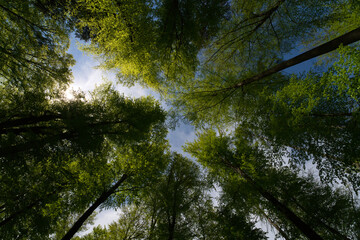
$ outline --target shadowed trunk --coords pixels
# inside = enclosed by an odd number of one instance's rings
[[[0,127],[1,133],[6,133],[5,127],[6,128],[17,127],[25,125],[34,124],[42,122],[46,122],[51,121],[57,119],[62,119],[62,118],[61,114],[53,114],[49,115],[33,116],[32,116],[21,118],[8,120],[0,123]]]
[[[271,217],[267,215],[262,209],[258,208],[258,209],[261,213],[262,214],[263,214],[269,223],[276,229],[277,229],[277,230],[284,239],[289,240],[291,239],[287,236],[287,235],[275,221],[270,218]]]
[[[23,214],[30,210],[37,205],[44,201],[48,197],[56,193],[58,191],[54,191],[52,192],[47,194],[46,197],[38,199],[33,202],[25,207],[13,213],[2,221],[0,223],[0,227],[4,226],[5,225],[9,222],[15,218],[19,217],[18,216]],[[5,209],[5,206],[4,207]]]
[[[231,168],[245,179],[266,199],[280,212],[290,221],[306,236],[311,240],[323,240],[323,238],[319,235],[307,224],[300,219],[293,211],[283,204],[274,196],[259,185],[244,171],[240,168],[232,166],[231,167]]]
[[[336,239],[346,240],[350,240],[350,239],[340,233],[339,231],[327,224],[322,220],[314,214],[309,213],[294,197],[291,197],[291,201],[295,203],[295,205],[299,207],[302,211],[311,217],[322,226],[328,230],[330,232],[336,236]]]
[[[246,79],[234,85],[224,89],[225,90],[229,90],[233,89],[240,88],[249,84],[260,80],[266,77],[283,70],[290,67],[322,55],[330,52],[338,48],[341,44],[345,46],[360,40],[360,27],[339,37],[310,50],[295,57],[285,61],[271,68],[256,75]]]
[[[124,174],[119,181],[114,184],[108,191],[102,193],[100,197],[88,208],[85,212],[74,224],[71,228],[65,235],[62,239],[63,240],[70,240],[76,233],[84,223],[96,209],[96,208],[108,199],[124,181],[128,178],[128,174]]]

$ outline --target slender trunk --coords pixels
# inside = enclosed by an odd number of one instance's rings
[[[22,133],[30,132],[38,134],[44,133],[45,134],[50,131],[59,130],[56,132],[59,132],[62,128],[58,126],[18,126],[14,126],[5,128],[1,128],[1,123],[0,125],[0,134],[7,134],[11,133],[16,135],[20,135]],[[113,126],[117,124],[126,124],[132,127],[135,127],[132,124],[122,120],[117,120],[119,121],[107,121],[92,123],[86,123],[82,126],[85,128],[92,129],[99,129],[98,133],[99,132],[102,132],[101,129],[102,126]],[[32,122],[34,123],[38,123],[42,121],[36,121],[38,122]],[[18,125],[24,125],[24,123],[20,124]],[[31,124],[31,122],[30,122],[26,124]],[[67,128],[63,128],[64,131]],[[49,118],[49,120],[54,120]],[[58,118],[53,118],[56,119]]]
[[[280,212],[299,229],[308,239],[313,240],[323,240],[323,238],[319,235],[312,229],[310,225],[307,224],[298,217],[293,211],[283,204],[275,197],[270,193],[264,189],[259,185],[244,171],[240,168],[232,166],[231,167],[231,168],[245,179],[266,199]]]
[[[271,68],[236,84],[225,89],[226,90],[240,88],[249,84],[260,80],[266,77],[283,70],[290,67],[306,61],[332,51],[338,48],[341,44],[345,46],[360,40],[360,27],[354,30],[321,45],[310,50],[295,57],[285,61]]]
[[[0,130],[4,131],[3,129],[11,127],[17,127],[26,125],[39,123],[41,122],[45,122],[61,118],[63,117],[59,114],[51,114],[51,115],[31,116],[22,118],[7,120],[9,121],[1,122],[0,125]]]
[[[338,117],[349,116],[353,116],[353,113],[351,112],[344,112],[340,113],[314,113],[310,114],[310,116],[319,117]]]
[[[148,239],[151,240],[153,239],[153,235],[157,221],[158,214],[157,213],[158,206],[157,205],[157,199],[155,199],[152,197],[151,196],[152,200],[152,204],[153,202],[152,209],[151,220],[149,234]]]
[[[3,157],[14,154],[17,154],[21,152],[28,152],[34,149],[39,149],[46,145],[57,144],[55,143],[59,142],[64,139],[75,141],[80,136],[80,132],[72,130],[67,132],[62,132],[63,129],[49,126],[33,126],[29,127],[25,127],[12,129],[0,129],[0,134],[2,133],[6,134],[10,133],[14,133],[19,135],[24,132],[42,133],[46,133],[46,136],[43,138],[25,142],[14,145],[6,146],[0,146],[0,157]],[[101,128],[102,125],[121,124],[125,123],[132,127],[137,128],[127,121],[121,120],[116,121],[107,121],[96,123],[92,123],[84,124],[84,129],[90,129],[92,132],[89,131],[89,134],[94,135],[119,135],[124,133],[114,129],[113,132],[105,130]],[[53,130],[56,134],[51,135],[45,132],[49,130],[49,131]]]
[[[108,191],[102,193],[100,197],[88,208],[85,212],[74,224],[71,228],[65,235],[62,239],[63,240],[70,240],[80,228],[84,223],[96,209],[96,208],[108,199],[124,181],[128,178],[128,174],[124,174],[119,181],[114,184]]]
[[[13,213],[8,217],[4,219],[4,220],[0,222],[0,227],[1,227],[5,225],[18,216],[28,211],[38,204],[41,200],[34,202],[31,204],[22,209],[19,210]]]
[[[34,28],[35,27],[36,27],[44,31],[48,31],[51,30],[47,28],[47,27],[36,24],[27,19],[11,10],[2,5],[0,5],[0,9],[1,8],[11,14],[17,17],[18,19],[22,20],[28,24],[33,30]]]
[[[45,146],[47,144],[54,144],[59,141],[65,139],[69,139],[73,140],[78,135],[74,132],[65,132],[67,133],[62,133],[46,137],[42,139],[30,141],[11,146],[0,147],[0,157],[5,157],[13,154],[17,154],[21,152],[25,152],[27,153],[35,149],[38,150]]]
[[[4,226],[5,225],[12,220],[20,215],[25,213],[26,212],[30,210],[37,205],[43,201],[48,197],[56,193],[58,191],[56,190],[52,192],[47,194],[46,197],[41,198],[36,200],[30,204],[23,208],[13,213],[2,221],[0,223],[0,227]]]
[[[287,235],[276,222],[269,217],[262,209],[258,208],[258,209],[261,213],[262,214],[263,214],[269,223],[276,229],[277,229],[277,230],[284,239],[289,240],[291,239],[287,236]]]
[[[350,239],[340,233],[339,231],[332,227],[327,224],[318,217],[317,217],[315,213],[313,214],[309,214],[309,212],[293,197],[291,197],[291,201],[295,203],[302,211],[308,215],[325,228],[330,232],[339,238],[339,239],[344,240],[350,240]]]
[[[168,228],[169,232],[169,236],[168,240],[172,240],[174,239],[174,235],[176,223],[177,211],[177,190],[176,183],[174,183],[173,190],[173,203],[172,207],[170,220]],[[172,178],[173,176],[171,173],[169,176],[169,181],[171,176]],[[172,173],[172,171],[170,172]]]
[[[57,126],[26,126],[24,127],[16,128],[0,129],[0,134],[9,134],[20,135],[23,133],[43,134],[49,133],[51,131],[58,131],[62,129],[61,127]]]
[[[175,225],[176,221],[175,223],[175,219],[173,216],[171,219],[171,222],[168,229],[169,231],[169,236],[168,240],[173,240],[174,238]]]

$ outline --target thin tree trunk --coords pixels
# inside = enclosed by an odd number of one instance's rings
[[[34,202],[24,208],[17,211],[13,213],[2,221],[0,223],[0,227],[4,226],[5,225],[18,216],[28,211],[38,204],[41,200],[41,199],[39,200]]]
[[[258,208],[258,209],[265,217],[270,224],[276,229],[277,229],[277,230],[284,239],[289,240],[291,239],[287,236],[287,235],[275,221],[270,218],[271,217],[267,215],[262,209]]]
[[[67,132],[58,134],[46,137],[42,139],[35,140],[26,142],[11,146],[0,147],[0,157],[5,157],[13,154],[17,154],[21,152],[29,152],[35,149],[38,150],[45,146],[47,144],[54,144],[57,142],[61,142],[59,141],[65,139],[69,139],[73,140],[76,136],[77,132]]]
[[[58,191],[56,190],[52,192],[47,194],[46,197],[41,198],[36,200],[30,204],[23,208],[13,213],[2,221],[0,223],[0,227],[4,226],[5,225],[12,220],[20,215],[25,213],[26,212],[30,210],[35,206],[42,202],[43,201],[48,197],[56,193]],[[5,206],[3,207],[5,208]],[[5,211],[5,209],[3,210]]]
[[[168,228],[169,232],[169,236],[168,240],[172,240],[174,239],[174,235],[176,223],[177,211],[177,193],[176,182],[174,182],[173,191],[173,202],[171,214],[170,220]],[[168,180],[168,185],[172,177],[174,177],[174,175],[172,174],[170,174]],[[173,173],[173,168],[174,166],[172,165],[171,173]]]
[[[0,130],[11,127],[16,127],[21,126],[38,123],[42,122],[46,122],[57,119],[61,119],[62,118],[61,114],[51,114],[51,115],[31,116],[23,118],[13,119],[5,121],[0,123]]]
[[[154,200],[153,198],[153,205],[154,203],[152,210],[153,210],[151,216],[151,220],[149,234],[148,239],[151,240],[153,239],[153,234],[157,220],[156,221],[157,209],[157,204],[156,199]]]
[[[85,212],[74,224],[71,228],[65,235],[62,239],[63,240],[70,240],[80,228],[84,223],[96,209],[96,208],[108,199],[124,181],[128,178],[128,174],[123,174],[123,175],[120,180],[113,185],[108,191],[102,193],[100,197],[88,208]]]
[[[223,159],[222,159],[225,164],[231,168],[251,184],[254,188],[256,190],[266,199],[280,212],[291,222],[307,237],[311,240],[323,240],[323,238],[319,235],[307,224],[298,217],[293,211],[283,204],[275,197],[270,193],[257,184],[257,182],[252,179],[247,173],[240,168],[232,165],[227,162]]]
[[[240,88],[249,84],[260,80],[266,77],[283,70],[290,67],[306,61],[332,51],[338,48],[341,44],[345,46],[360,40],[360,27],[352,31],[312,49],[295,57],[285,61],[271,68],[256,75],[246,79],[234,85],[224,89],[225,90],[229,90],[233,89]]]
[[[302,211],[308,215],[309,215],[314,219],[321,225],[340,239],[345,240],[350,240],[350,239],[340,233],[339,231],[325,223],[318,217],[314,214],[309,214],[309,212],[293,197],[291,197],[291,201],[293,201]]]
[[[173,240],[174,238],[175,224],[176,224],[174,216],[173,218],[172,216],[171,221],[168,229],[169,231],[169,236],[168,240]]]

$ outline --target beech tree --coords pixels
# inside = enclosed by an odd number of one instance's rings
[[[134,100],[123,97],[109,85],[104,85],[93,92],[91,100],[82,99],[78,97],[73,100],[54,100],[44,105],[42,111],[34,112],[34,109],[20,109],[28,107],[20,103],[19,107],[13,109],[18,115],[8,111],[2,123],[1,146],[1,187],[3,193],[1,199],[1,226],[6,236],[14,236],[22,232],[24,238],[37,237],[36,233],[32,236],[23,231],[26,224],[35,224],[32,228],[42,234],[39,228],[43,223],[45,233],[52,230],[49,226],[56,224],[56,219],[61,218],[62,214],[80,213],[94,197],[119,176],[114,174],[115,168],[108,158],[113,159],[111,154],[116,149],[124,147],[131,149],[133,144],[138,146],[140,152],[141,144],[154,144],[163,150],[156,151],[153,147],[154,153],[163,152],[166,145],[164,141],[166,130],[164,126],[165,114],[154,100],[150,98],[145,98]],[[84,196],[93,196],[84,201]],[[36,221],[37,217],[45,221]]]
[[[89,1],[80,1],[75,7],[73,15],[78,18],[78,32],[87,34],[79,35],[91,40],[89,45],[84,46],[84,50],[100,57],[103,67],[118,70],[118,80],[122,83],[130,85],[138,82],[142,85],[164,90],[169,83],[168,78],[181,80],[181,74],[194,71],[197,61],[198,51],[208,42],[219,27],[219,23],[227,9],[227,1],[222,0],[200,1],[188,0],[184,1],[172,0],[159,1],[127,2],[122,2],[106,0],[97,2]]]
[[[356,78],[352,77],[350,72],[346,73],[348,80],[355,83],[346,85],[337,81],[333,82],[337,74],[349,67],[343,60],[348,56],[342,50],[329,54],[340,46],[356,43],[360,38],[360,34],[356,13],[360,8],[356,2],[330,0],[318,2],[308,1],[280,1],[254,1],[247,3],[240,1],[219,2],[212,1],[198,11],[193,9],[192,1],[165,1],[158,4],[139,5],[137,15],[127,17],[122,11],[127,8],[129,14],[135,5],[119,5],[110,1],[101,5],[86,3],[78,6],[79,11],[86,9],[94,14],[98,13],[97,18],[79,17],[79,27],[87,27],[90,31],[90,44],[84,48],[103,59],[102,66],[108,69],[115,69],[120,75],[120,81],[131,83],[139,82],[160,90],[180,113],[196,125],[217,125],[221,123],[226,127],[241,124],[263,141],[264,145],[290,150],[283,154],[299,155],[291,160],[293,165],[305,164],[309,159],[314,159],[324,182],[329,182],[336,178],[346,184],[351,183],[356,191],[358,187],[357,164],[358,142],[356,118],[357,114],[356,100],[348,93],[357,90]],[[330,64],[320,69],[309,72],[309,76],[317,72],[316,77],[330,78],[321,84],[320,88],[350,89],[345,91],[341,90],[336,93],[337,98],[327,98],[329,93],[316,94],[317,100],[312,99],[312,110],[302,110],[302,114],[291,105],[283,104],[278,96],[285,94],[294,96],[304,90],[309,81],[300,76],[293,77],[280,71],[323,54]],[[182,22],[183,15],[192,16],[197,20],[205,20],[215,16],[219,17],[203,26],[214,30],[201,44],[196,44],[195,38],[203,33],[200,29],[190,27],[199,24]],[[163,16],[174,16],[174,38],[166,37],[167,21],[171,19]],[[289,59],[292,51],[300,47],[312,49]],[[208,12],[208,7],[219,7],[217,12],[197,18],[203,11]],[[324,107],[331,106],[335,100],[344,104],[337,109]],[[116,29],[106,29],[109,22],[120,22]],[[341,63],[343,70],[331,68],[333,62]],[[299,119],[300,114],[308,119],[301,123],[294,119]],[[152,29],[157,24],[163,27],[160,32]],[[114,12],[111,16],[103,15],[108,9]],[[177,34],[178,22],[184,28]],[[179,44],[185,38],[190,45]],[[115,33],[121,34],[122,38],[115,38]],[[194,47],[190,55],[189,49],[192,43]],[[286,141],[278,142],[287,134]],[[165,44],[158,44],[160,38]],[[191,62],[186,56],[192,56]],[[129,23],[129,17],[134,21]],[[352,104],[351,111],[347,109]],[[129,55],[130,48],[133,53]],[[173,7],[171,12],[169,6]]]
[[[130,206],[123,207],[119,219],[108,226],[103,228],[99,226],[95,228],[93,232],[77,239],[139,239],[232,239],[265,239],[264,233],[259,229],[255,228],[253,223],[249,222],[242,213],[237,215],[224,208],[219,209],[215,207],[209,193],[209,184],[205,182],[196,164],[178,154],[173,153],[169,164],[156,184],[143,189],[141,193]]]
[[[1,70],[0,68],[1,87],[10,85],[14,88],[37,89],[35,88],[49,89],[53,86],[61,85],[66,86],[72,79],[70,67],[75,63],[72,56],[66,52],[69,46],[69,36],[71,27],[65,18],[61,19],[45,13],[40,6],[42,1],[16,1],[1,2],[0,7],[1,30],[2,34],[0,38]]]
[[[0,235],[8,239],[70,239],[93,218],[94,213],[104,208],[128,207],[118,222],[105,229],[98,227],[83,239],[108,238],[227,239],[265,239],[264,231],[255,228],[256,217],[267,223],[284,239],[359,239],[358,202],[356,194],[360,187],[359,168],[359,89],[360,55],[358,46],[360,6],[358,1],[333,0],[313,1],[273,0],[269,1],[179,0],[146,1],[80,0],[55,3],[45,0],[16,0],[0,3],[1,34],[0,39],[0,190]],[[119,82],[128,85],[138,84],[158,90],[178,113],[199,128],[198,140],[187,145],[186,150],[193,155],[201,166],[177,154],[169,154],[166,138],[166,114],[152,98],[129,99],[123,96],[107,83],[86,97],[80,92],[71,100],[64,98],[64,90],[72,80],[70,67],[75,63],[68,53],[69,35],[73,30],[78,38],[88,41],[82,48],[100,59],[100,67],[115,71]],[[286,74],[290,67],[311,60],[315,67],[303,73]],[[220,199],[216,207],[208,192],[212,183],[220,186]],[[317,169],[314,177],[293,173],[301,167],[308,169],[310,160]],[[208,178],[204,180],[202,171],[210,171]]]
[[[351,194],[316,183],[313,179],[299,177],[287,168],[276,168],[264,156],[263,150],[246,135],[243,135],[240,130],[231,138],[225,135],[216,136],[214,130],[200,135],[199,139],[192,143],[189,143],[186,149],[190,153],[211,172],[223,188],[225,203],[236,203],[243,213],[262,215],[273,226],[278,225],[282,232],[289,236],[293,234],[293,228],[299,234],[310,239],[325,239],[329,238],[350,239],[358,234],[355,226],[357,221],[351,218],[347,224],[339,224],[342,220],[341,213],[345,212],[353,215],[357,211],[351,200]],[[324,196],[329,202],[327,203],[319,196]],[[347,225],[347,230],[338,227]],[[339,214],[339,220],[335,220],[337,214]],[[227,196],[227,192],[232,194]],[[278,219],[281,219],[279,224]]]

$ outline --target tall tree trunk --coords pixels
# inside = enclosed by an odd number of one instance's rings
[[[317,222],[325,228],[330,232],[336,236],[336,239],[346,240],[350,240],[350,239],[340,233],[339,231],[327,224],[322,220],[314,214],[310,214],[294,197],[291,197],[291,201],[295,203],[302,211],[308,215]]]
[[[277,229],[277,230],[284,239],[289,240],[291,239],[287,236],[287,235],[275,221],[270,218],[271,217],[267,215],[262,209],[258,208],[258,209],[264,216],[271,225],[276,229]]]
[[[295,57],[285,61],[271,68],[256,75],[246,79],[234,85],[224,89],[225,90],[229,90],[233,89],[240,88],[249,84],[260,80],[266,77],[283,70],[290,67],[306,61],[332,51],[338,48],[341,44],[345,46],[360,40],[360,27],[352,31],[312,49]]]
[[[45,146],[47,144],[54,144],[64,139],[72,140],[79,135],[75,132],[66,132],[64,133],[57,133],[54,135],[50,135],[45,137],[41,139],[37,139],[23,143],[18,144],[4,147],[2,145],[0,148],[0,157],[5,157],[18,154],[19,153],[24,152],[28,153],[34,150],[38,150]]]
[[[173,202],[171,211],[171,215],[169,224],[168,229],[169,233],[169,237],[168,240],[173,240],[174,238],[175,228],[176,224],[177,212],[177,190],[176,183],[174,183],[173,188]],[[173,167],[175,166],[172,166],[171,173],[169,176],[168,181],[168,185],[172,177],[174,177],[173,172]]]
[[[264,189],[255,181],[244,171],[240,168],[229,164],[226,164],[229,166],[236,172],[249,182],[261,195],[262,196],[266,199],[280,212],[291,222],[307,237],[311,240],[323,240],[323,238],[319,235],[307,224],[298,217],[293,211],[283,204],[274,196],[270,193]]]
[[[174,238],[174,234],[175,230],[176,220],[174,216],[172,216],[171,219],[171,221],[168,228],[169,233],[169,237],[168,240],[173,240]]]
[[[37,116],[30,116],[22,118],[11,119],[0,123],[0,130],[5,131],[3,129],[11,127],[17,127],[26,125],[39,123],[42,122],[46,122],[58,119],[62,119],[63,118],[61,114],[55,114],[51,113],[53,114],[48,114]],[[1,132],[4,133],[6,132]]]
[[[45,197],[38,199],[33,202],[25,207],[13,213],[2,221],[0,223],[0,227],[4,226],[5,225],[9,222],[15,218],[19,217],[18,216],[23,214],[30,210],[34,207],[40,203],[45,201],[47,197],[48,197],[56,193],[59,190],[56,190],[52,192],[47,194]],[[5,209],[5,206],[4,207]]]
[[[128,174],[123,174],[123,175],[120,180],[107,191],[102,193],[100,197],[88,208],[85,212],[74,224],[71,228],[65,235],[62,239],[63,240],[70,240],[83,224],[90,216],[96,209],[96,208],[108,199],[124,181],[128,178]]]

